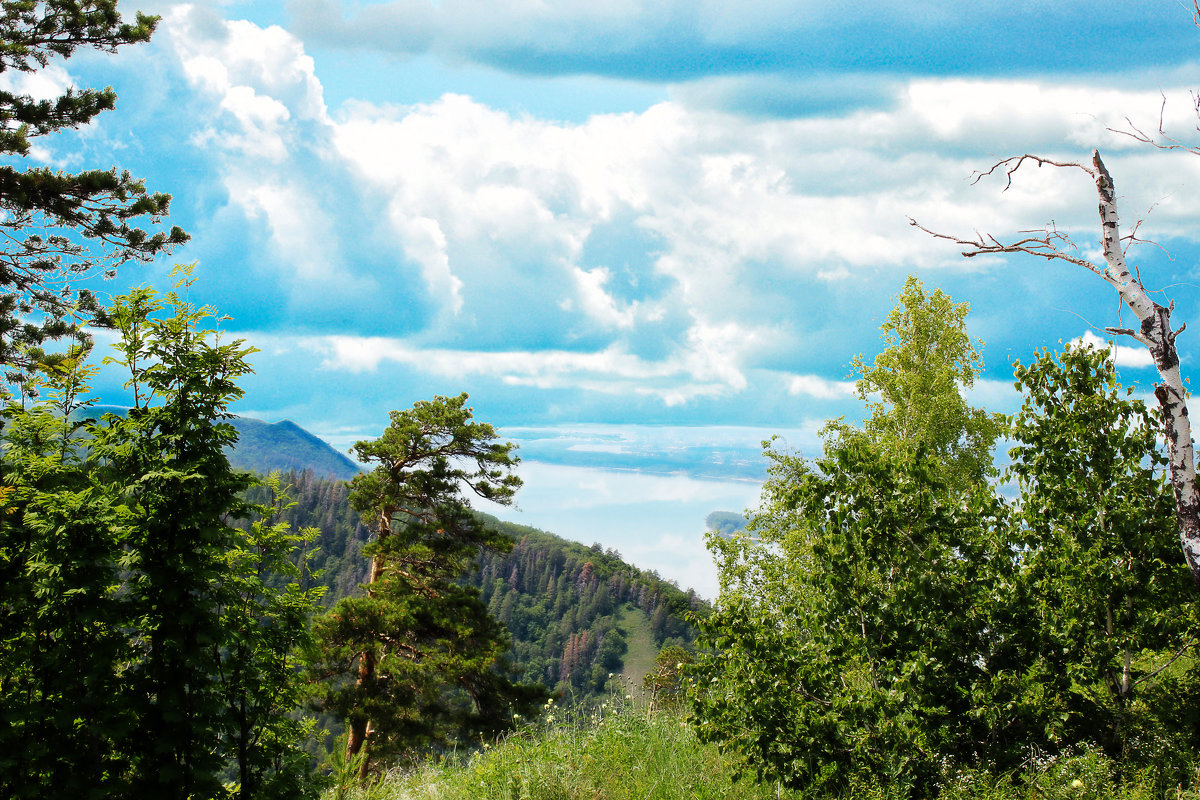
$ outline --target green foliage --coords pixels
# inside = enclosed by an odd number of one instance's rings
[[[655,707],[678,707],[684,699],[687,687],[687,671],[695,662],[696,657],[694,652],[678,645],[672,645],[662,649],[656,657],[654,671],[643,678],[643,685],[650,693]]]
[[[705,741],[718,741],[742,755],[759,776],[808,790],[840,792],[867,776],[883,776],[895,787],[923,793],[932,785],[942,757],[957,757],[978,739],[970,689],[981,679],[978,659],[985,620],[974,612],[984,585],[979,578],[997,554],[987,550],[987,531],[995,525],[998,509],[987,505],[968,506],[949,493],[934,459],[885,453],[854,438],[832,445],[825,457],[810,465],[793,456],[778,453],[763,495],[770,512],[751,523],[756,538],[709,536],[723,580],[716,612],[701,624],[704,644],[714,649],[696,669],[698,733]]]
[[[318,532],[314,527],[296,531],[279,517],[292,502],[276,473],[261,481],[272,502],[250,506],[251,522],[244,536],[237,537],[225,555],[223,572],[218,584],[218,624],[228,636],[218,655],[217,677],[227,719],[222,748],[237,771],[237,798],[295,798],[313,795],[313,776],[302,743],[315,734],[315,722],[292,714],[305,699],[306,688],[300,680],[301,654],[311,648],[310,618],[326,588],[314,585],[307,569]]]
[[[693,592],[684,593],[655,574],[635,568],[622,561],[617,553],[568,541],[536,529],[493,521],[496,528],[517,541],[510,553],[486,552],[480,555],[479,568],[465,579],[480,588],[484,602],[513,634],[513,664],[525,681],[545,683],[568,701],[589,705],[606,690],[609,674],[625,671],[630,632],[623,616],[629,609],[645,619],[655,650],[667,643],[691,644],[696,632],[684,617],[689,613],[704,611],[705,605]]]
[[[89,467],[74,446],[75,426],[63,421],[72,396],[87,392],[82,349],[46,372],[42,385],[59,407],[45,403],[26,409],[12,403],[4,410],[3,512],[0,516],[0,795],[13,798],[59,796],[98,797],[120,794],[138,719],[129,703],[130,689],[117,668],[136,656],[135,644],[121,628],[137,616],[113,589],[123,559],[122,508],[112,492],[97,491],[89,479]]]
[[[256,520],[248,536],[227,524],[228,517],[254,513],[238,499],[252,478],[231,470],[222,451],[233,439],[226,405],[241,394],[235,379],[249,371],[243,342],[222,343],[216,331],[201,328],[212,312],[189,302],[190,277],[187,268],[175,290],[162,296],[141,289],[117,300],[111,314],[120,337],[114,361],[128,369],[137,404],[126,416],[76,422],[69,416],[86,393],[86,345],[73,348],[56,364],[42,366],[42,384],[53,404],[7,407],[3,454],[4,512],[0,521],[0,709],[0,793],[10,797],[225,797],[221,775],[229,762],[241,766],[240,797],[311,796],[308,763],[297,756],[302,728],[278,718],[298,692],[290,652],[301,642],[314,593],[266,586],[261,570],[280,571],[298,539],[265,518]]]
[[[529,725],[462,758],[426,762],[412,770],[391,772],[379,783],[358,791],[326,793],[325,800],[617,800],[629,798],[751,800],[901,800],[912,795],[893,786],[883,776],[863,776],[843,792],[794,792],[775,785],[730,779],[734,764],[714,746],[698,740],[692,727],[673,712],[650,712],[633,704],[617,702],[600,715],[566,715],[555,710],[556,721],[544,726]],[[945,800],[1200,800],[1198,789],[1163,785],[1151,775],[1118,776],[1113,761],[1100,751],[1081,748],[1055,756],[1034,754],[1016,770],[1003,772],[985,768],[961,768],[949,765],[937,780],[937,794]]]
[[[958,490],[984,479],[991,469],[991,448],[1004,423],[1001,417],[968,405],[960,390],[971,387],[982,366],[982,358],[966,332],[967,303],[956,304],[939,289],[927,294],[916,276],[910,276],[882,328],[886,347],[869,366],[858,356],[851,363],[860,376],[856,387],[859,398],[868,404],[870,416],[865,425],[866,439],[887,450],[922,451],[942,461],[950,485]],[[855,434],[844,426],[833,425],[833,434]]]
[[[250,350],[239,341],[221,343],[215,331],[198,327],[212,312],[191,302],[188,296],[192,281],[186,270],[176,289],[160,299],[152,290],[139,289],[116,301],[110,314],[121,335],[115,347],[119,355],[107,360],[128,368],[136,404],[125,417],[109,417],[89,425],[93,478],[98,487],[117,488],[123,499],[125,557],[121,566],[131,572],[121,590],[136,612],[145,654],[127,668],[126,679],[135,690],[131,702],[143,729],[133,754],[134,792],[172,796],[219,794],[216,777],[222,766],[220,741],[224,705],[214,678],[219,650],[230,645],[230,631],[221,625],[218,586],[237,533],[224,522],[224,514],[240,511],[239,496],[251,479],[230,469],[223,450],[235,436],[227,421],[227,404],[242,394],[235,381],[251,370],[245,359]]]
[[[513,543],[511,550],[482,549],[458,582],[477,589],[490,614],[504,624],[512,638],[508,656],[519,681],[549,685],[564,701],[591,705],[606,689],[608,673],[627,671],[632,653],[625,653],[616,669],[597,664],[597,655],[610,635],[634,646],[631,614],[643,619],[653,649],[644,659],[649,664],[660,646],[672,643],[690,644],[695,638],[695,629],[684,617],[690,613],[703,613],[708,606],[692,592],[684,592],[654,573],[628,565],[615,551],[583,545],[537,529],[478,515],[483,522]],[[310,564],[327,590],[323,600],[329,606],[343,598],[363,594],[362,586],[369,578],[369,560],[362,555],[371,534],[349,503],[347,484],[303,473],[286,475],[284,482],[291,484],[297,505],[283,510],[281,518],[295,528],[316,527],[321,533]],[[247,495],[258,503],[268,499],[261,487]],[[329,730],[337,729],[339,722],[330,716],[322,721]]]
[[[42,168],[23,169],[0,164],[0,228],[10,245],[0,252],[0,360],[11,383],[22,383],[42,354],[38,347],[48,339],[65,335],[72,328],[67,318],[75,302],[62,283],[100,266],[109,271],[130,260],[149,261],[189,238],[178,228],[152,234],[137,225],[142,217],[155,224],[168,212],[170,196],[147,192],[142,182],[116,170],[92,170],[73,174]],[[0,71],[34,72],[46,66],[52,58],[68,59],[81,47],[112,52],[122,45],[148,41],[158,19],[138,13],[135,24],[123,23],[114,0],[4,0],[0,5]],[[32,138],[84,125],[115,105],[115,94],[109,89],[68,90],[57,98],[43,100],[0,90],[0,155],[22,157],[29,153]],[[77,309],[88,313],[100,311],[90,294],[80,293]]]
[[[709,536],[721,574],[721,593],[714,616],[702,622],[702,644],[711,648],[695,671],[698,733],[740,755],[759,775],[806,791],[863,794],[865,786],[884,786],[886,796],[934,796],[952,774],[999,774],[1018,769],[1035,753],[1067,759],[1075,746],[1095,750],[1118,778],[1161,791],[1194,777],[1196,740],[1195,591],[1176,555],[1172,504],[1156,445],[1156,422],[1140,401],[1126,399],[1101,353],[1069,349],[1058,360],[1046,353],[1016,373],[1026,401],[1013,423],[1012,475],[1021,494],[1011,503],[985,484],[956,489],[942,459],[924,456],[923,447],[876,447],[859,435],[829,438],[824,457],[812,462],[774,451],[762,509],[744,536]]]
[[[1046,752],[1056,752],[1066,743],[1085,741],[1100,745],[1112,758],[1136,764],[1178,748],[1181,755],[1196,748],[1195,678],[1174,659],[1196,645],[1196,594],[1188,570],[1178,559],[1174,499],[1164,474],[1166,460],[1157,447],[1161,424],[1140,399],[1126,399],[1105,351],[1071,347],[1058,356],[1042,351],[1031,366],[1016,365],[1016,377],[1026,399],[1013,422],[1010,476],[1020,493],[1009,541],[1016,554],[1014,569],[995,576],[994,643],[987,660],[993,674],[1018,678],[992,726],[1021,745],[1034,741]],[[1174,682],[1173,697],[1159,692],[1167,679]]]
[[[409,412],[393,412],[390,426],[378,440],[355,444],[360,461],[378,464],[373,471],[354,479],[349,500],[377,537],[363,551],[373,560],[366,596],[344,598],[316,625],[321,647],[312,669],[326,684],[322,707],[349,720],[349,753],[366,746],[369,759],[392,758],[417,750],[491,734],[509,725],[513,711],[527,711],[544,695],[539,687],[517,685],[511,678],[504,655],[508,648],[506,632],[489,613],[477,590],[457,582],[480,549],[511,549],[512,542],[469,511],[464,489],[495,502],[509,503],[521,482],[511,471],[517,462],[512,445],[497,443],[492,426],[474,422],[465,395],[417,403]]]

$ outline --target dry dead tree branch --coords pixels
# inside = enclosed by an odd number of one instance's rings
[[[972,176],[971,184],[974,185],[984,178],[992,175],[1003,166],[1006,179],[1006,184],[1003,191],[1007,191],[1011,187],[1012,175],[1027,161],[1032,161],[1039,167],[1046,165],[1058,167],[1073,167],[1081,169],[1091,175],[1091,170],[1083,164],[1076,162],[1061,162],[1032,154],[1021,154],[1023,155],[1010,157],[997,162],[987,171],[977,171]]]
[[[990,234],[976,234],[976,239],[964,239],[930,230],[909,216],[909,224],[935,238],[946,240],[968,249],[961,251],[961,255],[970,258],[981,255],[1011,253],[1022,253],[1050,260],[1062,260],[1085,268],[1099,275],[1103,273],[1103,268],[1067,251],[1078,249],[1068,235],[1057,230],[1053,222],[1045,228],[1034,231],[1022,231],[1022,233],[1037,233],[1042,235],[1031,236],[1009,243],[1001,242]]]

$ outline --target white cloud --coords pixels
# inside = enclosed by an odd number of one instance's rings
[[[747,392],[755,369],[808,372],[803,365],[778,361],[823,311],[806,294],[854,293],[868,281],[939,267],[965,268],[957,249],[910,228],[908,214],[934,229],[969,235],[978,228],[1005,238],[1051,220],[1089,246],[1095,239],[1093,187],[1087,175],[1048,168],[1024,168],[1007,192],[996,177],[971,186],[971,171],[988,165],[988,152],[1042,151],[1082,159],[1093,142],[1112,147],[1108,160],[1130,214],[1158,204],[1141,234],[1194,236],[1200,193],[1177,191],[1182,182],[1200,177],[1200,161],[1128,149],[1128,139],[1105,131],[1128,113],[1158,116],[1159,93],[1027,80],[926,79],[892,83],[892,105],[797,119],[752,118],[665,101],[638,112],[597,114],[582,122],[564,122],[498,110],[459,93],[407,106],[351,100],[328,114],[314,63],[297,38],[280,28],[206,18],[200,9],[172,11],[166,23],[185,78],[214,113],[196,140],[218,153],[231,203],[266,229],[288,271],[281,278],[306,291],[378,286],[393,294],[392,305],[421,308],[421,336],[404,339],[328,337],[328,363],[362,371],[389,359],[429,374],[488,374],[514,386],[654,397],[672,406]],[[844,387],[815,374],[798,374],[787,391],[829,401],[849,396]],[[1168,88],[1168,124],[1181,123],[1189,108],[1186,93]],[[401,255],[398,280],[371,260],[375,251]],[[605,237],[636,245],[606,252]],[[973,262],[968,266],[987,273],[999,262]],[[580,9],[561,12],[578,22]]]
[[[1082,344],[1097,349],[1109,350],[1113,355],[1116,366],[1120,367],[1139,368],[1153,367],[1154,363],[1148,349],[1142,346],[1132,346],[1119,345],[1101,337],[1089,330],[1080,337],[1072,341],[1072,344]]]
[[[302,44],[279,26],[260,27],[248,21],[228,21],[212,18],[206,9],[185,4],[171,11],[164,24],[189,82],[199,91],[216,99],[220,112],[210,125],[198,134],[198,141],[209,147],[241,154],[250,158],[281,162],[293,146],[297,127],[286,124],[294,118],[299,121],[324,121],[326,114],[321,86],[311,57],[305,54]]]
[[[295,271],[299,280],[321,279],[336,260],[334,251],[336,240],[328,219],[317,206],[314,198],[305,188],[294,183],[257,182],[238,175],[229,175],[225,182],[231,200],[239,206],[253,219],[263,219],[271,234],[271,239],[282,257]]]
[[[323,355],[322,369],[356,372],[376,371],[387,361],[417,368],[427,374],[451,377],[485,376],[497,378],[508,384],[543,389],[572,388],[603,394],[640,395],[658,397],[668,405],[677,405],[699,397],[729,394],[729,377],[720,365],[698,364],[690,353],[658,361],[648,361],[613,347],[597,352],[578,352],[555,350],[497,352],[420,347],[397,339],[336,335],[299,339],[299,346]],[[744,377],[734,375],[735,389],[744,385]]]
[[[407,217],[398,209],[394,208],[391,216],[393,224],[401,238],[403,248],[407,256],[421,265],[423,277],[430,293],[439,298],[454,316],[462,310],[463,300],[461,293],[463,283],[452,271],[447,253],[446,237],[437,220],[426,216]]]
[[[847,381],[832,381],[813,375],[795,375],[788,382],[788,392],[793,395],[803,395],[825,400],[839,400],[853,397],[855,393],[855,383]]]
[[[581,306],[585,313],[605,326],[626,329],[633,327],[637,304],[633,303],[623,309],[619,308],[614,298],[605,291],[604,287],[611,277],[611,273],[603,267],[587,270],[575,267],[571,270],[576,284]]]
[[[65,94],[67,90],[74,87],[74,81],[65,68],[59,64],[50,64],[33,72],[26,72],[10,69],[0,72],[0,89],[13,94],[28,96],[36,101],[53,100]]]

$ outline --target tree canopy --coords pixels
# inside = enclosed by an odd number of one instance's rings
[[[372,760],[496,732],[510,725],[514,712],[528,715],[545,690],[514,683],[505,656],[510,641],[501,624],[489,614],[478,590],[458,582],[481,549],[509,551],[514,543],[470,511],[466,492],[503,504],[510,503],[522,481],[511,471],[518,461],[512,444],[498,442],[492,426],[474,421],[464,395],[418,402],[410,410],[392,412],[390,425],[378,440],[357,442],[354,451],[375,469],[354,479],[350,499],[376,539],[363,551],[372,559],[365,596],[344,598],[316,625],[321,649],[312,669],[326,684],[321,707],[348,720],[347,754],[362,755],[362,771],[365,775]]]
[[[1003,425],[1000,416],[969,405],[962,392],[971,387],[983,366],[981,354],[965,329],[969,304],[955,303],[940,288],[928,293],[916,276],[909,276],[882,328],[885,347],[869,365],[860,355],[851,361],[859,376],[855,390],[870,412],[862,432],[877,447],[896,452],[922,450],[941,462],[951,485],[960,488],[983,480],[992,468],[991,448]],[[838,436],[858,434],[841,423],[827,429]]]
[[[950,412],[960,435],[902,422],[916,408],[963,408],[940,397],[920,397],[888,388],[920,385],[899,372],[921,372],[920,361],[887,351],[867,373],[894,405],[878,405],[864,432],[838,425],[817,460],[773,450],[762,504],[745,535],[709,535],[720,573],[720,593],[713,616],[703,620],[693,702],[700,735],[738,753],[760,776],[798,789],[856,793],[869,783],[916,797],[933,796],[950,771],[985,767],[1000,772],[1018,767],[1031,751],[1060,755],[1073,745],[1096,748],[1131,772],[1154,764],[1165,788],[1184,778],[1197,741],[1194,714],[1195,593],[1186,567],[1173,557],[1173,506],[1156,445],[1156,421],[1140,401],[1126,398],[1103,351],[1070,348],[1059,355],[1044,353],[1015,372],[1026,401],[1009,428],[1015,499],[978,480],[987,461],[969,449],[954,471],[953,446],[972,419],[994,437],[1000,417]],[[896,314],[895,348],[930,339],[909,326],[938,325],[943,317]],[[927,383],[957,397],[956,380]]]

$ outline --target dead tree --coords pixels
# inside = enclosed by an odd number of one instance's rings
[[[1175,303],[1160,305],[1149,297],[1139,275],[1132,273],[1126,263],[1126,245],[1136,240],[1137,224],[1126,238],[1121,236],[1113,181],[1098,152],[1093,150],[1090,165],[1076,162],[1061,162],[1027,154],[1006,159],[997,163],[989,170],[976,176],[976,180],[1002,171],[1009,186],[1015,172],[1025,163],[1080,170],[1092,177],[1098,194],[1103,264],[1094,263],[1080,256],[1069,237],[1052,225],[1007,244],[989,235],[977,235],[975,239],[963,239],[929,230],[910,218],[910,224],[937,238],[951,241],[966,248],[962,253],[966,258],[986,254],[1021,253],[1070,263],[1091,271],[1111,285],[1139,322],[1138,328],[1106,328],[1107,332],[1131,337],[1147,347],[1160,376],[1154,392],[1163,412],[1171,478],[1176,504],[1183,555],[1194,579],[1200,587],[1200,494],[1197,487],[1193,443],[1175,339],[1186,325],[1172,331],[1170,317]]]

